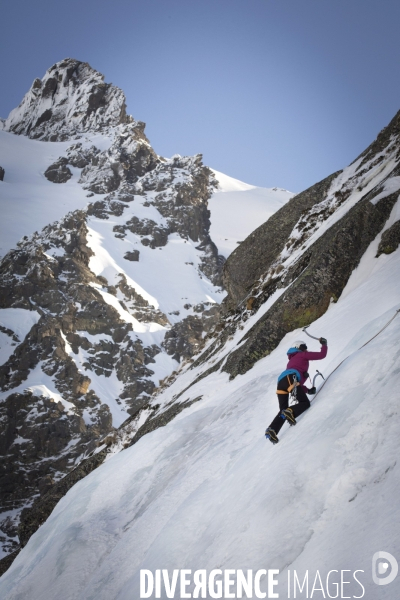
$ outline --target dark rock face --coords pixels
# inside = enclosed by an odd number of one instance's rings
[[[400,134],[400,112],[399,110],[389,124],[379,133],[377,137],[367,149],[363,152],[361,154],[359,158],[362,158],[362,162],[360,168],[364,167],[368,160],[372,157],[377,155],[388,147],[393,139],[397,138],[396,142],[397,144]]]
[[[398,247],[400,243],[400,221],[396,221],[392,226],[383,233],[381,241],[378,248],[377,257],[384,253],[385,254],[390,254],[394,252]]]
[[[44,173],[45,177],[50,181],[54,183],[64,183],[68,181],[72,177],[72,173],[67,166],[68,162],[66,158],[59,158],[56,162],[51,165]]]
[[[204,344],[204,335],[214,328],[220,316],[220,305],[214,305],[208,308],[203,304],[195,306],[194,309],[198,314],[190,315],[181,321],[175,324],[166,334],[162,345],[173,358],[179,362],[183,359],[189,359],[200,351]]]
[[[171,330],[167,332],[163,344],[169,354],[171,354],[176,361],[180,362],[182,357],[187,358],[193,355],[199,350],[202,339],[203,332],[201,319],[196,315],[190,315],[177,324],[175,324]]]
[[[252,234],[229,258],[224,269],[224,280],[229,294],[223,305],[223,317],[214,334],[220,331],[217,338],[195,364],[206,361],[222,347],[227,339],[250,314],[256,314],[259,308],[277,291],[285,289],[283,293],[242,339],[240,347],[226,358],[223,369],[233,377],[250,369],[258,360],[271,352],[288,332],[311,323],[325,313],[330,303],[339,298],[351,274],[358,264],[369,245],[382,230],[398,197],[398,193],[385,192],[385,182],[396,182],[400,172],[400,112],[366,151],[343,172],[330,177],[295,197]],[[395,251],[399,242],[398,221],[383,233],[378,253]],[[324,232],[317,236],[321,226]],[[351,203],[346,211],[346,203]]]
[[[0,165],[0,181],[3,181],[4,179],[5,172],[4,167],[3,169]]]
[[[73,466],[97,447],[103,437],[114,430],[109,407],[101,401],[91,386],[92,373],[109,377],[114,370],[121,383],[122,392],[118,402],[126,405],[127,409],[134,412],[147,401],[155,386],[150,378],[153,373],[149,367],[160,350],[156,345],[145,349],[140,341],[131,339],[132,326],[121,321],[119,314],[112,306],[106,304],[94,285],[100,287],[107,286],[106,280],[97,278],[88,267],[91,251],[87,244],[86,214],[78,211],[59,223],[46,227],[44,231],[20,242],[18,249],[7,254],[0,264],[0,308],[16,307],[35,310],[41,314],[40,320],[17,346],[7,362],[0,367],[0,385],[7,398],[0,406],[0,420],[4,424],[0,436],[0,505],[3,511],[20,509],[71,470]],[[24,382],[32,370],[39,367],[52,381],[57,391],[58,398],[14,392],[15,388]],[[16,533],[18,518],[11,523],[0,522],[0,530]],[[137,294],[121,279],[120,287],[127,293]],[[82,353],[85,357],[80,370],[74,357]],[[16,544],[11,541],[7,547],[12,551]],[[97,335],[105,335],[104,339],[92,339]],[[55,248],[55,257],[50,255]]]
[[[169,228],[162,227],[152,220],[148,219],[140,219],[134,215],[126,224],[123,228],[123,231],[129,231],[140,236],[144,236],[141,241],[142,245],[149,246],[154,249],[157,247],[165,246],[168,241],[168,236],[170,232]]]
[[[127,260],[136,262],[139,261],[140,252],[138,250],[134,250],[125,253],[124,258]]]
[[[304,254],[296,265],[279,284],[279,288],[292,283],[290,287],[248,333],[245,337],[246,343],[228,357],[223,369],[233,377],[248,370],[261,358],[269,354],[289,331],[310,324],[325,313],[331,301],[336,301],[342,292],[352,272],[356,267],[365,251],[384,225],[398,196],[392,195],[383,199],[375,206],[370,203],[368,198],[358,204],[338,223],[331,228]],[[264,291],[269,295],[272,289]]]
[[[0,434],[0,502],[3,510],[11,510],[25,505],[27,499],[44,493],[54,482],[53,477],[59,478],[60,473],[67,472],[74,464],[75,460],[88,450],[93,450],[99,437],[112,430],[111,416],[107,405],[102,405],[96,422],[88,428],[82,417],[67,410],[61,402],[50,398],[34,396],[27,391],[22,394],[11,394],[0,406],[0,419],[5,425]],[[12,531],[16,535],[16,524],[10,522],[8,536]]]
[[[85,167],[90,164],[95,163],[97,155],[101,152],[94,145],[89,148],[84,148],[81,143],[75,143],[68,148],[66,152],[67,157],[66,160],[66,164],[70,164],[71,166],[76,167],[81,169]]]
[[[249,235],[234,251],[226,261],[223,271],[223,283],[229,295],[224,304],[228,309],[234,308],[247,297],[255,281],[264,275],[268,269],[278,257],[284,248],[293,229],[302,214],[325,199],[332,182],[339,173],[335,173],[294,197],[268,220]]]
[[[144,123],[132,121],[114,132],[114,141],[109,149],[102,152],[94,146],[87,148],[80,143],[73,144],[66,150],[66,157],[62,157],[46,171],[46,177],[54,171],[70,172],[66,165],[83,169],[79,181],[85,189],[93,193],[103,194],[115,191],[124,183],[132,183],[148,171],[155,167],[159,159],[151,147],[144,133]]]
[[[158,192],[152,203],[167,221],[168,225],[164,230],[165,234],[177,233],[182,237],[200,243],[195,247],[203,252],[201,260],[201,271],[213,284],[218,286],[222,285],[222,268],[225,261],[224,257],[218,255],[218,251],[209,234],[210,224],[210,214],[207,203],[217,183],[211,171],[202,164],[202,155],[197,155],[191,158],[176,156],[168,161],[160,162],[155,169],[142,178],[136,187],[137,193],[142,193],[154,190]],[[163,244],[164,232],[160,231],[148,231],[152,238],[148,244],[152,247]],[[176,177],[180,173],[189,173],[191,177],[182,182]]]
[[[16,557],[32,535],[49,516],[59,501],[68,491],[72,486],[86,476],[92,471],[102,464],[107,454],[107,447],[84,460],[75,468],[59,481],[55,483],[48,474],[39,481],[40,497],[37,497],[32,506],[22,510],[19,524],[12,523],[12,530],[6,532],[9,537],[14,536],[17,531],[19,543],[15,550],[0,560],[0,576],[7,571]],[[4,532],[5,528],[3,521],[2,529]]]
[[[64,183],[73,176],[67,165],[83,169],[79,181],[83,188],[93,193],[102,194],[116,191],[121,185],[132,183],[148,171],[154,169],[158,161],[157,156],[150,146],[146,137],[143,132],[142,124],[131,123],[121,130],[121,134],[117,134],[110,149],[102,152],[93,146],[85,149],[80,142],[72,145],[66,150],[66,157],[61,157],[45,171],[46,178],[55,183]]]
[[[123,239],[128,231],[141,237],[141,243],[153,249],[167,245],[169,235],[176,233],[186,240],[191,239],[199,244],[195,247],[201,251],[201,274],[207,277],[216,286],[222,285],[222,269],[225,259],[219,255],[216,247],[210,237],[210,212],[208,208],[208,201],[217,183],[210,169],[203,165],[201,154],[194,157],[184,157],[176,156],[169,160],[159,161],[155,167],[151,164],[147,173],[130,184],[127,178],[122,179],[117,190],[112,192],[102,200],[91,204],[88,209],[88,214],[103,219],[108,219],[110,215],[121,216],[127,203],[132,202],[135,196],[144,197],[148,192],[158,191],[146,205],[155,207],[166,222],[162,225],[151,219],[132,217],[123,224],[114,226],[115,237]],[[98,189],[92,185],[89,189]]]
[[[85,63],[68,58],[51,67],[46,73],[42,80],[36,78],[30,90],[25,96],[18,108],[14,109],[4,123],[4,129],[13,133],[27,135],[32,138],[50,141],[60,141],[77,138],[79,134],[90,131],[98,131],[124,123],[132,122],[132,118],[126,115],[125,97],[122,91],[113,85],[104,83],[104,77]]]
[[[122,183],[132,184],[149,171],[153,170],[160,161],[148,141],[144,133],[144,125],[140,122],[133,122],[119,128],[119,133],[115,133],[114,142],[109,149],[98,154],[89,161],[82,171],[80,181],[84,189],[100,194],[112,192],[118,189]]]
[[[1,559],[0,560],[0,577],[7,571],[19,553],[21,549],[18,549],[13,552],[12,552]]]

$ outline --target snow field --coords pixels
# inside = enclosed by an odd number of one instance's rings
[[[40,317],[39,313],[19,308],[8,308],[4,309],[0,309],[0,326],[9,331],[0,331],[0,364],[4,364],[13,353],[17,345],[22,342],[32,327],[34,325],[39,321]],[[10,332],[14,333],[13,337]]]
[[[211,213],[211,222],[210,233],[211,237],[216,244],[219,252],[226,258],[238,247],[238,242],[245,240],[251,232],[267,220],[270,216],[284,205],[295,194],[279,188],[263,188],[252,186],[213,170],[215,176],[219,183],[219,187],[209,200],[209,209]]]
[[[70,166],[73,177],[65,184],[55,184],[47,180],[44,174],[47,168],[59,158],[74,141],[44,143],[0,130],[0,164],[5,170],[4,181],[0,182],[0,207],[2,216],[0,250],[0,256],[4,256],[10,249],[15,248],[18,241],[24,236],[40,230],[45,226],[64,217],[69,211],[86,208],[88,202],[87,193],[78,182],[81,170]],[[104,149],[112,140],[100,134],[92,134],[80,140],[84,146],[95,145]]]
[[[43,600],[105,599],[126,600],[139,596],[139,569],[250,569],[280,569],[280,597],[286,597],[286,570],[320,572],[323,580],[331,569],[364,570],[358,574],[369,600],[393,600],[400,592],[398,580],[388,586],[377,587],[371,579],[371,560],[374,553],[381,550],[400,555],[398,498],[400,482],[397,460],[400,423],[397,392],[400,357],[399,347],[400,315],[362,350],[358,350],[383,327],[400,307],[400,251],[374,259],[374,241],[351,277],[341,298],[310,328],[310,333],[327,337],[329,344],[328,358],[311,364],[311,376],[317,367],[327,377],[343,358],[349,357],[330,378],[295,428],[283,427],[277,447],[264,440],[264,430],[278,410],[275,389],[277,376],[286,366],[286,349],[306,335],[300,330],[289,333],[274,352],[257,363],[249,372],[229,382],[227,373],[214,373],[187,390],[181,397],[182,401],[202,395],[202,399],[178,415],[171,423],[143,437],[136,445],[114,456],[67,492],[45,524],[36,532],[0,582],[0,593],[6,600],[28,597]],[[192,371],[186,370],[155,402],[165,404],[205,369],[205,365]],[[346,587],[347,596],[361,595],[360,586],[354,582]],[[309,340],[309,349],[318,349],[318,343]],[[229,342],[231,350],[238,341],[237,336]],[[323,598],[322,592],[315,592],[314,598]]]
[[[177,234],[170,235],[166,246],[153,249],[140,243],[140,237],[128,231],[124,240],[115,237],[113,227],[117,224],[126,222],[131,214],[137,216],[136,199],[120,218],[106,220],[89,219],[88,224],[90,229],[89,244],[96,255],[90,259],[90,267],[96,274],[105,276],[111,286],[120,282],[119,275],[122,274],[126,276],[128,284],[132,287],[154,307],[165,313],[171,323],[177,322],[194,311],[184,308],[185,304],[195,305],[202,302],[221,302],[226,293],[216,287],[203,275],[198,272],[201,254],[195,247],[198,243],[183,239]],[[134,249],[140,250],[139,261],[129,261],[124,258],[125,253]],[[139,331],[145,331],[150,326],[141,322]],[[172,314],[179,310],[179,315]]]

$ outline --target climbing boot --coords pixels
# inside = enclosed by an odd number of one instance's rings
[[[265,437],[275,445],[276,444],[280,441],[279,440],[274,430],[269,427],[265,432]]]
[[[294,416],[292,408],[288,408],[284,410],[283,410],[281,414],[285,417],[291,426],[296,425],[296,420]]]

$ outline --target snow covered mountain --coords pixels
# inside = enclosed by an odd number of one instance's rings
[[[334,597],[341,570],[346,570],[343,597],[361,597],[362,590],[351,574],[357,570],[367,600],[398,598],[399,582],[380,588],[371,582],[371,557],[381,549],[399,557],[398,504],[399,484],[398,445],[400,421],[396,388],[399,365],[400,316],[365,347],[361,347],[384,327],[399,308],[399,262],[397,254],[375,258],[379,240],[375,241],[346,286],[343,296],[312,326],[312,334],[328,336],[329,354],[319,367],[326,378],[346,356],[350,357],[334,372],[295,428],[282,430],[280,443],[273,448],[265,439],[262,432],[277,411],[275,392],[276,374],[282,370],[287,349],[302,333],[298,329],[287,335],[276,349],[245,374],[230,381],[227,373],[217,371],[204,378],[181,395],[183,401],[199,399],[168,424],[142,437],[137,444],[113,456],[69,491],[39,530],[34,534],[6,574],[0,580],[0,591],[4,599],[29,597],[35,599],[139,599],[140,569],[168,569],[170,578],[174,569],[205,570],[220,569],[279,569],[279,597],[287,598],[287,572],[296,570],[301,583],[309,569],[308,597],[323,598],[322,592],[311,592],[318,570],[327,596],[327,574],[332,570],[328,592]],[[204,370],[200,367],[184,372],[156,401],[165,407]],[[225,348],[234,349],[242,334],[256,321],[256,314]],[[297,598],[307,598],[306,592],[297,590]],[[182,598],[178,582],[175,598]]]
[[[21,511],[53,487],[67,472],[75,482],[77,473],[91,468],[79,464],[91,454],[96,465],[104,459],[103,449],[116,444],[121,447],[135,424],[154,411],[147,406],[157,386],[204,345],[204,337],[217,324],[220,304],[225,295],[221,277],[222,266],[230,251],[266,218],[293,196],[287,191],[255,188],[204,167],[201,156],[162,158],[155,153],[144,133],[144,124],[125,114],[125,95],[87,64],[69,58],[51,67],[41,81],[37,78],[21,103],[2,124],[0,135],[0,203],[2,215],[0,253],[3,257],[0,266],[0,418],[3,426],[0,435],[0,540],[6,553],[19,548],[16,529]],[[233,202],[236,209],[224,220],[227,200]],[[209,229],[213,223],[216,227],[218,248]],[[226,238],[230,245],[219,248],[219,241]],[[118,430],[127,419],[127,430]]]
[[[28,380],[33,370],[23,349],[31,346],[35,358],[40,348],[41,370],[62,397],[61,403],[71,402],[70,428],[80,411],[100,421],[100,407],[108,415],[113,403],[99,386],[74,397],[73,385],[112,380],[94,371],[111,367],[118,374],[125,356],[139,356],[137,345],[154,360],[182,358],[175,371],[142,404],[140,394],[119,429],[94,438],[92,454],[79,454],[79,465],[53,484],[44,480],[42,494],[22,515],[18,533],[23,548],[0,581],[1,598],[129,600],[140,596],[140,570],[167,570],[170,581],[174,570],[188,569],[171,595],[164,588],[148,597],[188,597],[194,588],[193,571],[213,572],[225,593],[209,588],[202,597],[235,597],[237,570],[279,569],[278,585],[273,591],[283,598],[363,597],[369,600],[394,600],[400,594],[399,576],[389,585],[376,585],[371,574],[371,559],[383,550],[400,559],[397,499],[400,489],[398,446],[400,427],[397,387],[399,366],[400,298],[400,111],[371,145],[349,166],[289,200],[253,231],[251,226],[230,254],[237,233],[230,218],[228,232],[221,230],[216,208],[215,236],[226,243],[226,263],[213,248],[213,202],[224,202],[224,194],[249,193],[247,185],[221,179],[222,190],[215,192],[215,174],[203,167],[199,158],[160,160],[149,172],[127,181],[121,171],[119,187],[60,223],[24,241],[3,259],[3,271],[10,284],[14,309],[38,313],[39,319],[9,361],[9,379],[14,379],[18,359]],[[312,322],[311,334],[328,338],[328,357],[316,366],[327,379],[294,429],[284,425],[277,447],[265,440],[264,429],[277,413],[276,376],[285,368],[287,348],[306,335],[301,329]],[[184,225],[199,235],[192,254],[203,291],[201,312],[182,306],[173,294],[165,300],[125,268],[126,285],[117,285],[126,242],[143,257],[168,254],[170,241],[188,245],[193,239]],[[139,319],[140,309],[125,291],[127,285],[141,294],[128,277],[160,302],[142,307],[149,320]],[[142,323],[166,328],[160,352],[153,354]],[[8,415],[19,401],[22,411],[35,410],[21,391],[8,404]],[[51,307],[44,315],[48,293],[52,301],[74,306],[60,315]],[[174,297],[182,320],[174,320],[164,306]],[[35,286],[51,269],[50,288],[35,294]],[[261,578],[260,595],[253,586],[248,598],[269,594],[266,577]],[[211,226],[198,216],[207,202],[211,204]],[[167,246],[158,246],[164,229],[169,229]],[[81,182],[102,180],[82,171]],[[16,298],[33,298],[33,305],[17,304]],[[143,233],[145,217],[156,223]],[[130,202],[122,198],[128,187],[134,198]],[[117,396],[129,408],[133,393],[124,398]],[[131,387],[134,373],[128,379],[116,379]],[[124,142],[118,141],[112,146],[117,154]],[[294,572],[304,587],[295,588]],[[309,349],[318,349],[318,343],[309,340]],[[95,342],[104,341],[98,356]],[[157,208],[164,220],[152,216]],[[223,284],[227,295],[212,280]],[[155,367],[147,358],[146,369]]]

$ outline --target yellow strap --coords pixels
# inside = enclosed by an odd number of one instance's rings
[[[277,394],[289,394],[293,389],[295,387],[299,386],[300,384],[297,380],[295,384],[291,384],[290,381],[289,376],[287,376],[288,381],[289,385],[287,391],[279,390],[276,391]]]

